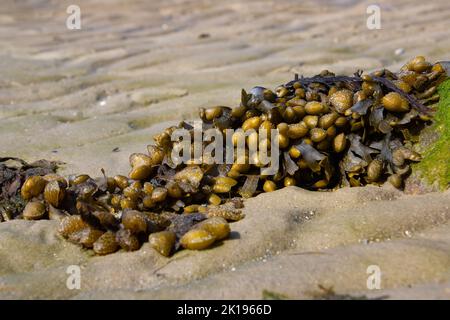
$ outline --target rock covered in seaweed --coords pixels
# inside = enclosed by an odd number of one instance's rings
[[[238,197],[249,198],[261,192],[270,192],[286,186],[298,186],[313,190],[383,183],[387,181],[398,188],[402,187],[404,178],[410,173],[410,163],[420,161],[421,156],[412,149],[412,136],[428,123],[434,110],[432,105],[439,99],[435,88],[448,77],[441,64],[430,64],[421,56],[409,61],[397,74],[386,69],[363,75],[359,72],[353,76],[336,76],[327,70],[311,78],[296,78],[272,91],[262,87],[255,87],[248,92],[242,89],[240,105],[234,108],[219,106],[199,110],[203,129],[213,129],[222,134],[227,129],[243,129],[232,134],[231,140],[236,147],[240,138],[255,142],[260,148],[272,146],[269,131],[276,128],[279,150],[279,169],[274,173],[262,173],[267,166],[245,146],[244,156],[234,156],[234,162],[226,165],[211,163],[205,155],[198,164],[193,158],[186,163],[175,163],[170,157],[172,151],[180,146],[180,141],[172,141],[171,136],[178,128],[187,130],[192,143],[195,136],[195,127],[190,123],[184,122],[166,129],[154,137],[155,145],[148,146],[147,153],[133,153],[129,159],[131,170],[128,177],[119,175],[95,179],[83,174],[72,176],[67,179],[46,171],[23,175],[15,182],[8,181],[26,207],[22,217],[32,219],[54,216],[62,217],[60,235],[102,255],[120,250],[137,250],[146,240],[157,251],[166,257],[182,247],[197,250],[208,248],[215,242],[225,239],[230,233],[228,222],[242,219],[242,202]]]

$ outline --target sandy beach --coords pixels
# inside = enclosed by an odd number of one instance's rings
[[[64,175],[79,173],[100,176],[102,167],[108,174],[128,174],[130,153],[145,151],[154,134],[171,124],[197,117],[199,107],[222,105],[233,107],[239,104],[241,88],[249,89],[256,85],[273,88],[292,79],[295,73],[311,76],[325,69],[348,76],[360,69],[369,71],[381,68],[397,69],[413,56],[424,55],[430,61],[450,60],[450,3],[446,1],[377,1],[381,8],[381,30],[368,30],[366,8],[372,1],[293,1],[156,1],[80,0],[76,3],[81,9],[81,30],[66,29],[67,8],[73,1],[28,0],[19,2],[4,0],[0,6],[0,156],[14,156],[30,161],[45,159],[65,162],[60,171]],[[450,191],[410,195],[387,186],[379,187],[369,186],[328,192],[313,192],[291,187],[244,201],[246,219],[232,224],[232,237],[221,245],[201,252],[182,251],[169,258],[161,257],[146,244],[137,252],[120,252],[106,257],[96,257],[56,235],[57,223],[53,221],[12,221],[0,224],[0,298],[143,298],[205,298],[262,299],[267,291],[295,299],[310,299],[324,295],[322,287],[331,288],[337,293],[374,298],[450,299]],[[82,286],[79,291],[66,288],[67,266],[76,264],[82,268]],[[367,267],[378,265],[382,273],[381,290],[369,290],[367,286]]]

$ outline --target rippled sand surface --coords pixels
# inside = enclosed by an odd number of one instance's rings
[[[153,134],[171,123],[196,117],[198,107],[239,104],[240,88],[249,89],[255,85],[273,87],[292,79],[294,73],[313,75],[326,68],[337,73],[352,74],[358,69],[371,70],[384,67],[396,69],[412,56],[423,53],[430,61],[449,60],[450,42],[450,3],[446,1],[378,1],[381,7],[381,30],[368,30],[366,26],[366,8],[372,1],[120,1],[114,0],[76,1],[81,8],[82,30],[68,30],[65,25],[67,16],[66,7],[74,1],[29,0],[23,1],[2,0],[0,7],[0,155],[17,156],[31,161],[43,158],[63,161],[62,174],[85,172],[97,177],[103,167],[108,174],[128,172],[128,154],[144,151]],[[306,227],[289,226],[289,214],[313,208],[313,195],[300,190],[282,191],[250,200],[246,219],[233,225],[243,239],[228,241],[223,247],[199,253],[183,252],[164,262],[145,247],[138,252],[119,254],[104,258],[90,258],[79,249],[54,237],[54,223],[16,221],[1,224],[0,271],[0,297],[102,297],[106,296],[165,297],[227,297],[260,298],[262,290],[275,290],[294,298],[311,298],[319,283],[347,293],[379,294],[365,290],[366,266],[377,262],[386,265],[388,277],[382,292],[394,297],[450,298],[449,192],[403,199],[399,196],[383,200],[384,219],[380,219],[376,209],[378,204],[362,205],[355,214],[352,207],[359,206],[357,199],[349,205],[346,199],[354,197],[355,191],[346,190],[332,196],[337,205],[348,209],[325,210],[324,218]],[[66,264],[78,262],[85,266],[91,286],[82,292],[67,291],[64,285]],[[290,199],[282,208],[271,208],[271,212],[281,218],[273,222],[273,233],[256,218],[268,205]],[[429,211],[425,207],[404,224],[394,215],[400,211],[416,210],[423,201],[432,201],[435,205],[426,218],[419,213]],[[290,238],[298,241],[293,250],[274,258],[269,243],[279,243],[275,252],[287,250]],[[157,270],[166,263],[170,263],[162,277]],[[112,265],[129,271],[125,274],[115,272]],[[369,247],[363,239],[379,239]],[[222,269],[217,267],[223,256],[227,256]],[[400,272],[408,258],[407,272]],[[278,237],[276,232],[286,233],[289,237]],[[370,195],[384,192],[369,190]],[[388,222],[399,226],[393,230]]]

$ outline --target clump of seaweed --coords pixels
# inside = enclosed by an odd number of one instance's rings
[[[35,176],[43,176],[53,174],[55,173],[58,165],[58,163],[44,160],[40,160],[30,164],[21,159],[13,157],[0,157],[0,222],[7,221],[21,217],[27,201],[21,195],[21,189],[26,179]]]
[[[228,237],[230,230],[228,222],[242,219],[242,198],[252,197],[262,192],[270,192],[286,186],[298,186],[313,190],[332,189],[345,186],[353,187],[388,182],[398,188],[402,188],[404,179],[410,172],[410,163],[420,161],[421,155],[412,150],[413,137],[429,122],[434,111],[434,104],[440,99],[435,88],[448,77],[442,63],[431,64],[420,56],[409,61],[397,74],[385,69],[369,74],[356,73],[352,76],[337,76],[326,70],[311,78],[298,77],[273,91],[262,87],[255,87],[248,92],[242,89],[240,105],[234,108],[220,106],[199,110],[204,128],[213,128],[223,133],[227,129],[240,129],[244,132],[251,129],[277,129],[280,154],[280,167],[274,174],[261,174],[261,168],[267,166],[260,161],[250,161],[247,148],[243,161],[234,160],[233,164],[216,164],[206,161],[175,164],[169,156],[179,142],[171,140],[173,131],[184,128],[194,137],[195,129],[190,123],[182,121],[178,126],[169,127],[154,137],[155,144],[147,146],[147,153],[133,153],[129,159],[131,170],[128,175],[107,176],[102,169],[103,177],[94,179],[84,174],[64,178],[46,167],[28,167],[15,171],[2,164],[1,170],[2,196],[10,205],[0,204],[4,220],[15,218],[34,219],[60,219],[59,233],[67,239],[101,255],[112,253],[120,249],[131,251],[139,249],[145,241],[165,257],[182,248],[197,250],[205,249]],[[268,139],[258,139],[258,144],[268,144]]]

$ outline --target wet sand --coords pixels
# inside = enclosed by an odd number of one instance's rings
[[[396,69],[412,56],[423,54],[431,61],[449,60],[450,38],[450,4],[446,1],[378,1],[381,7],[381,30],[368,30],[366,26],[366,8],[370,1],[145,1],[80,1],[82,30],[68,30],[65,25],[67,7],[72,1],[20,1],[2,1],[0,16],[0,155],[16,156],[31,161],[43,158],[63,161],[62,174],[82,173],[99,176],[101,167],[109,174],[129,172],[128,155],[133,152],[143,152],[152,141],[152,135],[169,124],[196,117],[198,107],[218,105],[237,106],[241,89],[261,85],[272,88],[293,78],[293,74],[314,75],[324,69],[350,75],[359,69],[370,70],[384,67]],[[337,191],[329,196],[336,203],[329,208],[317,208],[315,197],[325,197],[323,193],[314,194],[298,189],[283,190],[247,201],[247,218],[231,226],[242,238],[228,241],[221,247],[203,252],[180,252],[169,260],[156,256],[146,245],[139,252],[92,258],[84,251],[54,236],[55,224],[47,221],[37,222],[16,221],[0,224],[0,297],[5,298],[163,297],[262,298],[262,290],[276,291],[293,298],[312,298],[320,285],[333,286],[338,293],[381,295],[403,298],[450,298],[449,193],[433,193],[421,196],[408,196],[377,187]],[[83,265],[86,276],[85,287],[78,293],[65,288],[67,264]],[[381,291],[368,291],[366,287],[366,267],[371,264],[379,264],[384,275]],[[303,219],[292,228],[289,218],[311,210],[326,212],[307,225]],[[358,202],[360,193],[372,196],[367,204]],[[269,218],[278,219],[268,226],[262,221]],[[280,208],[267,208],[274,203],[283,203]],[[387,199],[383,198],[386,192],[397,196]],[[292,249],[287,243],[297,240]],[[157,272],[164,265],[167,271]]]

